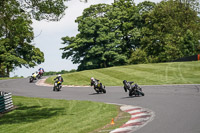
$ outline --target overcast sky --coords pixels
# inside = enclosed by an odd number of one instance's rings
[[[44,53],[45,62],[33,68],[28,68],[30,69],[23,67],[21,68],[17,68],[14,72],[11,73],[11,77],[16,75],[25,77],[29,76],[33,73],[31,72],[37,71],[39,67],[43,67],[46,71],[55,71],[66,70],[77,69],[78,65],[77,64],[73,64],[70,60],[63,59],[61,58],[62,54],[62,51],[58,49],[67,46],[62,44],[61,45],[62,41],[61,38],[67,36],[75,36],[78,32],[78,24],[74,22],[78,16],[81,16],[84,9],[89,7],[90,5],[102,3],[110,4],[114,2],[114,0],[88,0],[87,4],[78,0],[72,0],[70,1],[66,3],[68,7],[65,12],[65,16],[58,22],[37,21],[33,20],[33,24],[32,26],[34,30],[35,38],[33,44],[37,47]],[[136,5],[140,2],[145,1],[143,0],[135,0]],[[160,0],[148,0],[156,3],[162,1]]]

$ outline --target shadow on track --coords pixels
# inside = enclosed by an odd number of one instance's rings
[[[142,96],[126,96],[128,97],[123,97],[119,99],[123,99],[134,98],[140,98]]]
[[[104,93],[92,93],[90,94],[88,95],[95,95],[106,94]]]

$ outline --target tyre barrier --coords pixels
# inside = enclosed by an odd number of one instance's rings
[[[7,111],[12,108],[13,108],[12,94],[8,92],[1,92],[0,90],[0,113],[2,113]]]

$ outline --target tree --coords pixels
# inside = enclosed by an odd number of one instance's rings
[[[180,3],[184,4],[184,6],[192,9],[198,13],[199,15],[200,11],[200,0],[179,0]]]
[[[7,4],[12,4],[17,3],[18,8],[20,8],[20,11],[23,12],[27,13],[27,14],[31,15],[31,17],[37,20],[41,20],[43,19],[57,21],[61,19],[63,17],[65,9],[68,7],[63,3],[68,0],[1,0],[0,3],[0,5],[1,9],[6,10],[7,10],[5,5]],[[13,5],[9,5],[11,6]]]
[[[149,39],[146,35],[148,35],[152,33],[152,31],[148,28],[146,27],[148,26],[146,22],[146,20],[151,12],[152,12],[156,5],[154,2],[146,1],[142,2],[137,5],[137,12],[133,15],[138,17],[134,17],[136,18],[132,20],[134,22],[132,22],[135,27],[134,29],[128,29],[130,30],[129,33],[131,33],[130,38],[131,42],[136,46],[132,48],[133,49],[128,51],[131,52],[131,56],[129,58],[128,63],[131,64],[147,63],[149,62],[147,59],[147,54],[142,45],[141,40],[144,40],[142,41]],[[146,41],[145,44],[149,44],[151,42]]]
[[[135,64],[148,63],[146,52],[140,48],[135,49],[132,53],[131,56],[128,61],[129,64]]]
[[[80,33],[74,37],[67,37],[63,38],[63,43],[68,45],[67,47],[63,48],[64,52],[62,57],[67,59],[71,56],[73,63],[80,63],[79,70],[86,69],[98,68],[107,67],[118,65],[122,65],[127,63],[127,59],[131,56],[132,49],[135,49],[139,45],[138,41],[140,36],[140,32],[136,24],[139,17],[137,8],[132,0],[117,0],[111,5],[107,5],[103,4],[91,6],[90,8],[84,10],[83,15],[75,20],[78,24],[79,29]]]
[[[197,53],[198,51],[198,46],[200,45],[198,40],[200,40],[199,31],[200,18],[198,17],[197,12],[193,10],[189,7],[182,3],[176,0],[176,1],[169,0],[168,2],[163,1],[157,5],[151,13],[145,18],[146,26],[142,29],[144,30],[143,34],[143,38],[141,38],[141,48],[144,49],[147,54],[151,60],[151,61],[156,62],[163,62],[175,60],[181,57],[185,56],[189,56]],[[191,52],[186,52],[188,50]],[[187,40],[192,40],[190,41]]]
[[[25,13],[20,10],[19,5],[17,2],[13,1],[8,1],[8,3],[4,2],[4,8],[7,10],[1,11],[1,16],[2,18],[0,22],[1,26],[0,46],[1,46],[0,58],[0,62],[1,74],[2,75],[6,75],[9,76],[9,72],[13,70],[17,66],[21,67],[23,65],[27,67],[32,67],[43,62],[44,62],[44,55],[39,49],[34,47],[30,42],[34,39],[33,34],[32,27],[30,26],[32,22],[29,16]],[[6,74],[5,74],[5,70],[6,70]]]
[[[123,55],[121,51],[122,51],[120,47],[120,39],[117,39],[119,31],[120,30],[116,30],[116,25],[117,21],[114,21],[110,20],[108,16],[107,16],[110,11],[111,7],[110,5],[102,4],[97,4],[99,5],[94,5],[90,6],[90,8],[85,9],[82,16],[78,17],[76,21],[78,24],[78,29],[80,33],[75,36],[77,37],[66,37],[62,38],[63,42],[63,44],[67,44],[67,46],[61,49],[64,50],[62,57],[68,59],[69,57],[73,57],[72,58],[73,63],[80,63],[78,70],[92,69],[97,68],[108,67],[116,65],[124,64],[126,61],[126,56]]]
[[[130,57],[132,50],[133,49],[137,48],[139,44],[138,41],[138,40],[140,36],[140,32],[137,25],[137,22],[140,18],[137,8],[133,0],[115,0],[113,4],[111,5],[113,6],[112,10],[109,15],[110,19],[118,22],[116,26],[120,34],[118,34],[122,37],[120,39],[121,41],[120,46],[122,50],[122,52],[127,58],[131,58]]]
[[[1,0],[0,3],[0,60],[0,76],[9,76],[9,72],[13,70],[17,66],[33,67],[38,64],[44,62],[44,54],[37,48],[31,43],[34,38],[33,30],[31,26],[32,22],[32,19],[40,20],[45,19],[51,21],[57,21],[61,19],[64,14],[64,10],[67,8],[64,4],[65,0],[50,0],[52,1],[46,0]]]
[[[161,62],[172,61],[184,56],[189,56],[198,53],[200,46],[200,19],[197,10],[192,6],[192,2],[188,0],[190,4],[187,4],[182,1],[176,0],[163,1],[157,4],[147,1],[140,3],[136,6],[132,0],[115,0],[112,5],[101,4],[92,6],[84,10],[83,15],[77,18],[78,28],[80,33],[73,37],[62,37],[63,43],[67,45],[66,47],[62,48],[63,52],[62,58],[70,59],[75,63],[80,64],[78,69],[80,70],[107,67],[126,64],[127,62],[132,64],[154,62]]]

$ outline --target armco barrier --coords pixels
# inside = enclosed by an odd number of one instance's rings
[[[12,108],[13,107],[12,94],[7,92],[0,92],[0,113],[2,113]]]
[[[198,55],[189,56],[178,59],[172,62],[178,62],[191,61],[200,61],[200,54],[196,54]]]

